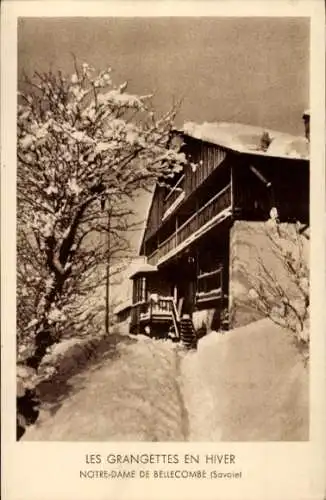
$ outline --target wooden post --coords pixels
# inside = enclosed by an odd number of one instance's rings
[[[178,285],[174,284],[173,291],[173,295],[175,303],[176,305],[177,303],[177,286]]]
[[[230,177],[231,177],[230,182],[230,191],[231,197],[230,195],[231,201],[231,212],[233,216],[234,204],[234,186],[233,171],[233,167],[231,164],[230,170],[231,168]]]
[[[110,300],[110,235],[111,217],[111,213],[110,204],[107,211],[107,248],[106,271],[106,302],[105,315],[106,313],[105,322],[105,331],[108,336],[109,332],[109,328]]]

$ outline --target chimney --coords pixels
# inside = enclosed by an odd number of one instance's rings
[[[305,136],[309,143],[310,141],[310,110],[307,110],[303,113],[302,118],[304,123],[305,131]]]

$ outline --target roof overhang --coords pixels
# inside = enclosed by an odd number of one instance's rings
[[[158,268],[157,267],[147,263],[143,264],[141,264],[129,277],[129,279],[133,279],[138,276],[143,276],[157,272]]]

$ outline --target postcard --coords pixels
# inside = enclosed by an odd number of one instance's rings
[[[228,500],[322,500],[326,496],[325,373],[325,114],[324,5],[317,0],[233,1],[210,2],[166,1],[139,2],[61,2],[5,1],[2,6],[1,126],[2,382],[2,486],[4,500],[133,500]]]

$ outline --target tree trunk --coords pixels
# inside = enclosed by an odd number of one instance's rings
[[[57,340],[53,332],[53,328],[48,324],[44,320],[43,325],[39,325],[38,332],[35,337],[34,344],[35,342],[35,350],[33,354],[26,359],[26,365],[37,370],[39,367],[43,358],[46,354],[48,348],[55,344]]]

